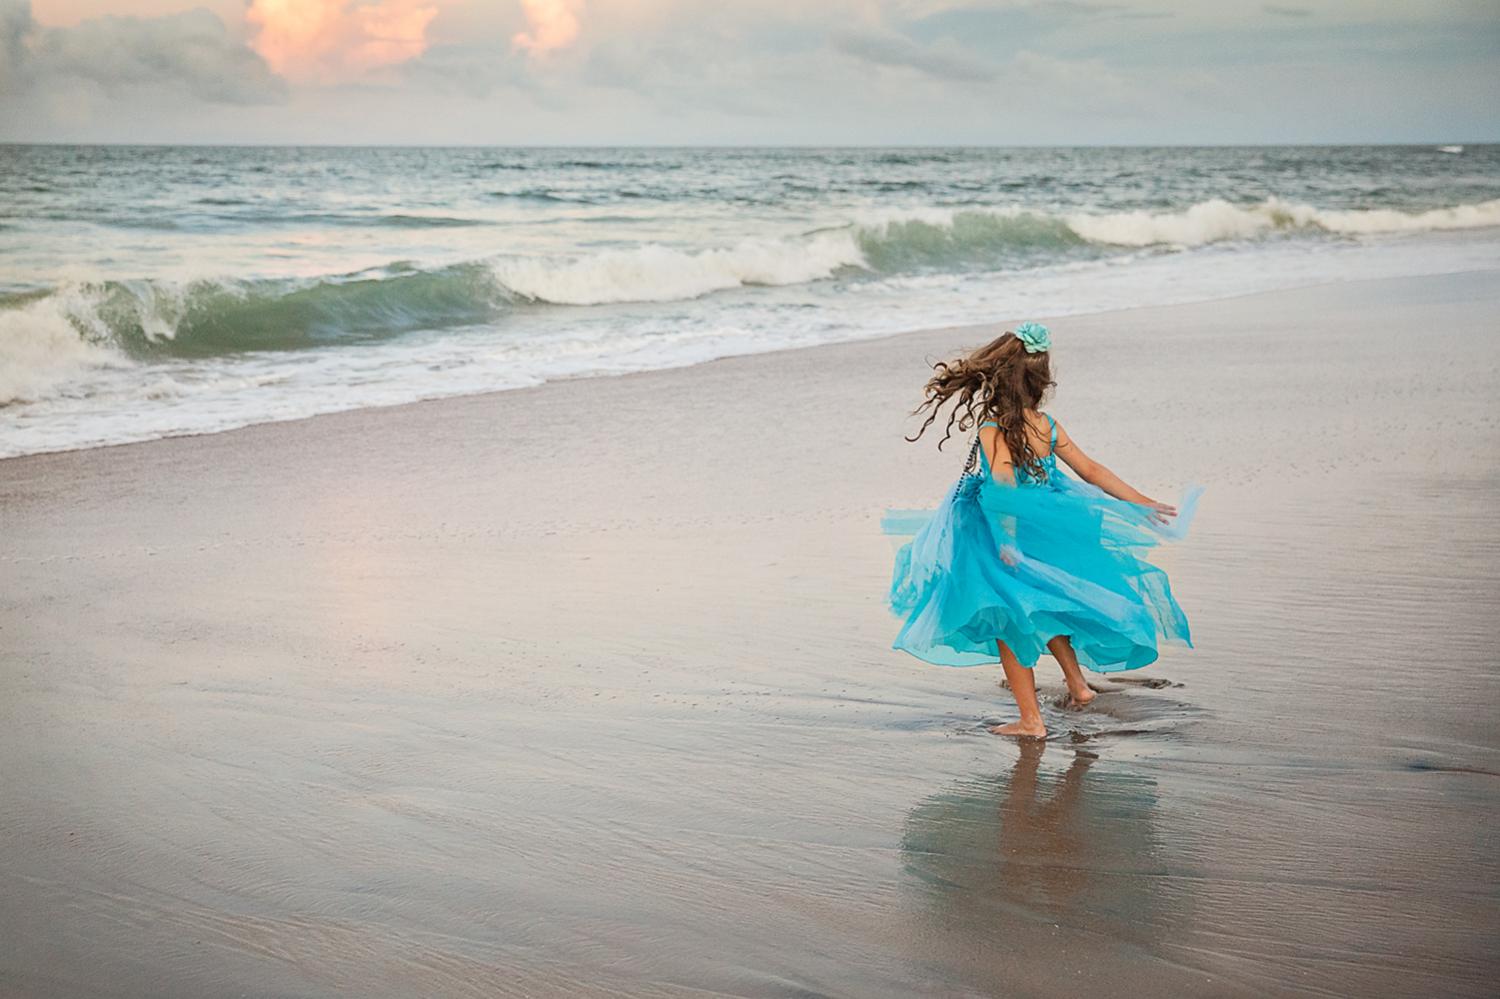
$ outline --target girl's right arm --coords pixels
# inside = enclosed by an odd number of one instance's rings
[[[1077,444],[1070,439],[1060,424],[1057,424],[1056,454],[1085,481],[1097,487],[1115,498],[1147,507],[1158,522],[1165,523],[1178,512],[1174,506],[1156,501],[1132,487],[1107,467],[1087,456]]]

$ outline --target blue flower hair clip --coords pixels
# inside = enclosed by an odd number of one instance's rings
[[[1014,332],[1018,339],[1022,342],[1027,353],[1036,353],[1048,351],[1051,345],[1049,329],[1041,324],[1033,322],[1026,322],[1017,326]]]

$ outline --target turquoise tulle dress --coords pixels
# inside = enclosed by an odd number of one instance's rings
[[[1052,637],[1068,635],[1081,664],[1099,673],[1141,668],[1156,660],[1161,643],[1192,646],[1187,618],[1172,595],[1166,573],[1145,559],[1153,547],[1184,536],[1195,512],[1202,487],[1187,490],[1170,525],[1157,524],[1145,508],[1112,497],[1057,467],[1057,423],[1049,416],[1052,449],[1041,461],[1047,476],[1038,481],[1017,467],[1015,488],[995,482],[981,447],[979,475],[967,470],[935,510],[889,511],[881,524],[886,534],[913,537],[897,552],[889,600],[892,610],[905,620],[893,646],[937,665],[962,666],[998,663],[997,639],[1005,641],[1024,665],[1033,667]]]

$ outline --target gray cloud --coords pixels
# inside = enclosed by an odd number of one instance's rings
[[[455,93],[474,99],[482,99],[506,88],[535,91],[535,77],[528,73],[523,61],[515,58],[498,42],[492,41],[487,43],[439,45],[429,49],[417,58],[400,66],[397,71],[402,80],[422,85],[431,85],[438,93]]]
[[[1081,2],[1077,0],[1042,0],[1042,2],[1035,3],[1030,6],[1061,13],[1081,15],[1094,15],[1122,10],[1122,6],[1118,4]]]
[[[912,68],[936,79],[957,82],[988,82],[996,77],[995,69],[960,52],[945,50],[936,46],[923,45],[898,34],[842,31],[834,34],[830,40],[837,50],[866,62],[883,66]]]
[[[6,80],[10,90],[37,90],[72,81],[88,81],[110,92],[123,87],[154,87],[183,92],[203,102],[242,105],[277,103],[287,98],[287,85],[214,14],[203,8],[157,17],[108,16],[82,22],[69,28],[44,28],[33,22],[28,1],[0,0],[0,79]]]
[[[1176,12],[1160,10],[1134,10],[1122,4],[1085,2],[1078,0],[1039,0],[1034,3],[1019,5],[1013,9],[1030,11],[1051,20],[1077,20],[1110,18],[1132,20],[1151,20],[1173,18]]]
[[[1030,8],[1054,18],[1071,19],[1163,20],[1175,17],[1177,12],[1166,10],[1134,10],[1122,4],[1078,2],[1078,0],[1042,0],[1038,3],[1030,4]]]
[[[1277,16],[1299,18],[1311,16],[1312,12],[1309,8],[1288,6],[1273,4],[1264,4],[1262,9],[1267,13]]]
[[[0,0],[0,84],[6,84],[8,89],[12,89],[12,81],[19,79],[26,54],[26,40],[34,29],[29,0]]]

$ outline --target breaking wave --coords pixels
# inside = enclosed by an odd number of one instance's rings
[[[783,239],[746,240],[719,248],[695,249],[649,244],[570,257],[500,257],[431,270],[397,264],[375,271],[313,279],[76,282],[55,289],[0,296],[0,404],[38,398],[89,367],[165,357],[207,357],[257,351],[291,351],[385,340],[414,331],[495,322],[518,307],[680,301],[740,288],[795,285],[838,278],[857,280],[902,274],[1030,267],[1139,248],[1186,248],[1224,241],[1319,233],[1346,236],[1500,226],[1500,199],[1410,213],[1387,209],[1324,209],[1272,199],[1244,206],[1211,199],[1177,212],[1049,213],[1018,208],[902,212]]]
[[[33,397],[47,373],[96,363],[169,356],[191,358],[261,351],[287,351],[384,340],[418,329],[441,328],[494,320],[512,299],[484,264],[463,264],[431,272],[396,264],[380,272],[316,279],[75,282],[52,292],[0,296],[0,367],[8,375],[0,384],[0,403]],[[27,370],[43,373],[36,378],[23,374]]]
[[[1244,208],[1222,200],[1206,201],[1176,213],[1047,214],[1020,209],[939,211],[907,213],[809,233],[796,239],[744,241],[731,247],[691,251],[656,245],[601,252],[569,260],[517,259],[494,264],[496,277],[509,292],[526,301],[565,305],[676,301],[746,286],[780,286],[824,280],[844,274],[888,275],[913,272],[1040,265],[1067,259],[1080,252],[1107,253],[1111,248],[1184,247],[1298,231],[1353,235],[1500,226],[1500,200],[1415,213],[1388,210],[1327,210],[1270,199]]]
[[[61,292],[43,296],[20,295],[0,300],[0,406],[38,400],[52,395],[91,370],[117,365],[125,361],[118,353],[97,342],[73,318],[74,307],[79,304],[70,300],[70,293]]]
[[[565,262],[536,259],[519,259],[497,263],[493,268],[500,282],[515,295],[527,301],[564,305],[594,305],[630,302],[662,302],[683,300],[740,287],[793,285],[830,278],[843,269],[866,268],[866,261],[848,232],[835,230],[792,240],[748,240],[732,247],[692,251],[657,245],[602,252]]]
[[[1157,245],[1195,246],[1218,241],[1252,238],[1276,231],[1318,231],[1340,235],[1353,235],[1480,228],[1500,225],[1500,199],[1409,213],[1392,209],[1323,209],[1271,198],[1251,206],[1238,206],[1219,198],[1199,203],[1181,212],[1153,213],[1141,211],[1092,215],[1079,213],[1066,216],[1067,226],[1081,238],[1094,243],[1134,247]]]

